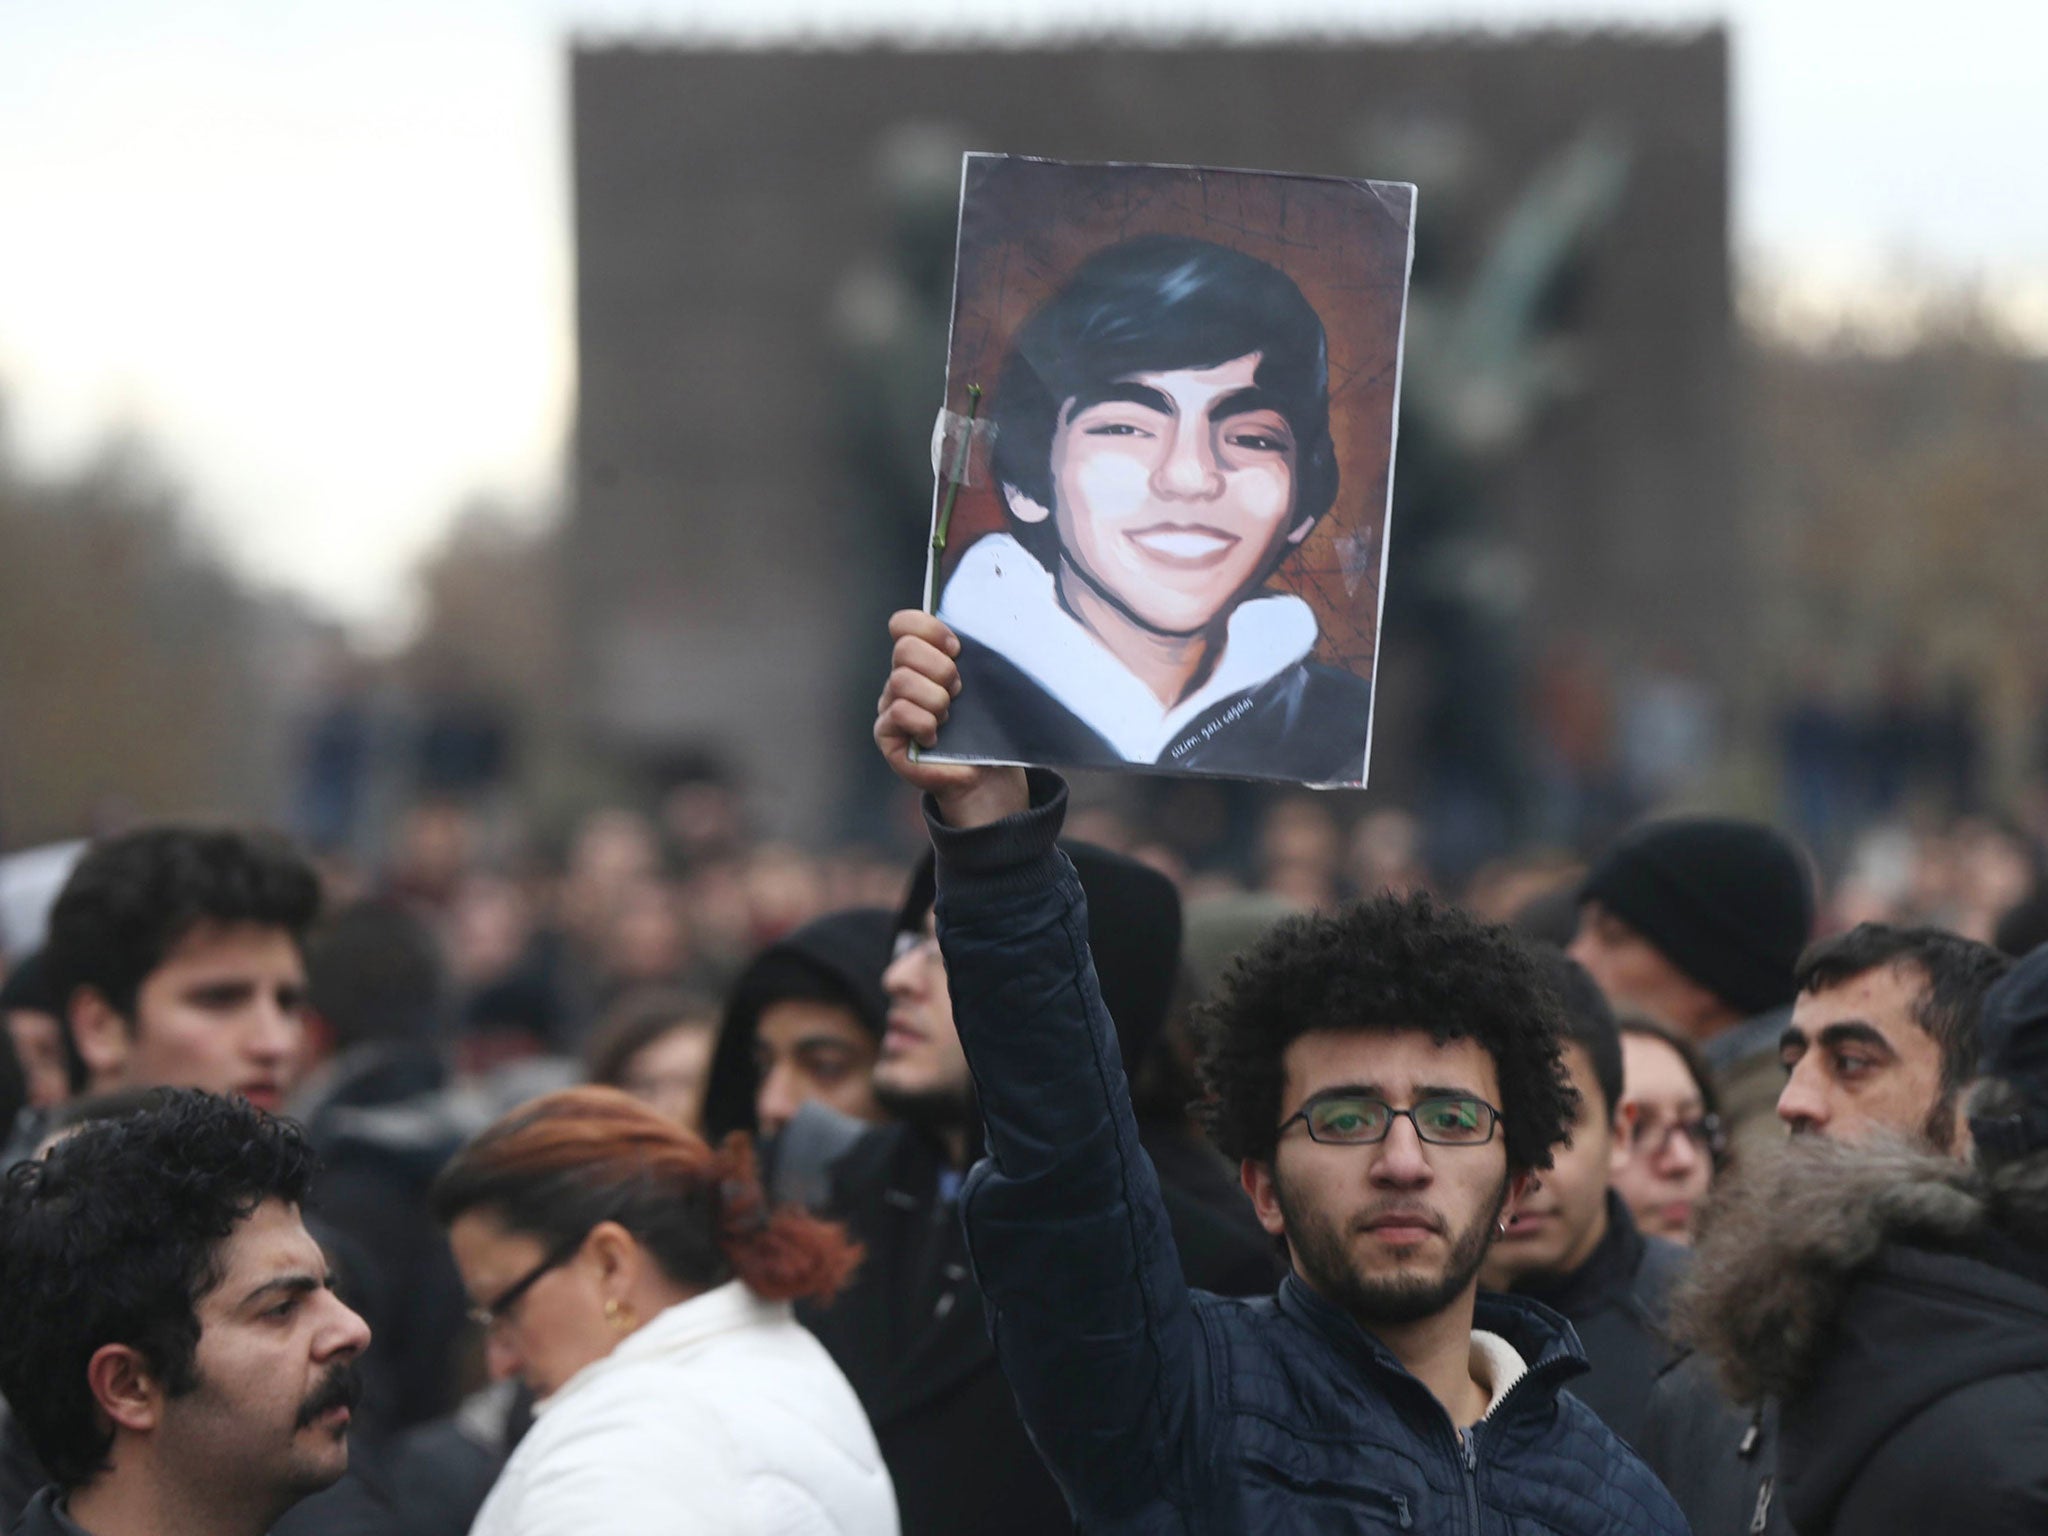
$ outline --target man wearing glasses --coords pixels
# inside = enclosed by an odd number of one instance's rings
[[[1287,1248],[1291,1271],[1274,1298],[1238,1302],[1191,1291],[1182,1278],[1152,1168],[1140,1150],[1114,1034],[1093,976],[1081,891],[1054,842],[1066,807],[1065,787],[1054,775],[914,761],[911,745],[932,743],[958,689],[957,639],[929,615],[903,612],[893,620],[894,668],[881,698],[875,738],[896,773],[923,791],[937,857],[939,926],[961,1039],[978,1089],[990,1154],[968,1177],[961,1204],[1000,1359],[1036,1441],[1083,1530],[1217,1532],[1507,1529],[1580,1533],[1684,1532],[1683,1518],[1646,1467],[1563,1387],[1586,1368],[1568,1327],[1540,1305],[1476,1293],[1479,1265],[1570,1121],[1574,1098],[1559,1057],[1559,1003],[1536,959],[1511,936],[1430,901],[1386,898],[1286,923],[1237,965],[1211,1012],[1205,1073],[1210,1134],[1235,1162],[1261,1225]]]

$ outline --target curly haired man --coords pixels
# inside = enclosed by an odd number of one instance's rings
[[[155,1106],[125,1118],[92,1123],[6,1175],[0,1199],[0,1385],[53,1483],[36,1495],[16,1529],[20,1536],[150,1536],[177,1531],[258,1536],[300,1498],[337,1480],[348,1467],[347,1431],[357,1392],[355,1363],[369,1341],[369,1329],[333,1292],[326,1261],[298,1214],[314,1172],[314,1158],[297,1129],[242,1102],[195,1091],[164,1090]]]
[[[893,668],[880,700],[875,740],[895,772],[922,791],[937,860],[939,934],[961,1039],[977,1086],[990,1155],[967,1178],[961,1209],[999,1354],[1033,1437],[1085,1531],[1205,1533],[1500,1530],[1598,1536],[1686,1531],[1679,1510],[1639,1460],[1562,1387],[1586,1367],[1568,1326],[1534,1302],[1477,1294],[1477,1270],[1507,1214],[1564,1136],[1574,1099],[1559,1053],[1560,1001],[1534,958],[1513,936],[1427,900],[1384,899],[1288,923],[1232,972],[1213,1016],[1206,1074],[1212,1135],[1234,1160],[1261,1224],[1289,1250],[1291,1270],[1273,1299],[1228,1300],[1190,1290],[1182,1276],[1153,1170],[1140,1149],[1114,1032],[1093,973],[1082,891],[1055,843],[1067,798],[1056,776],[917,760],[910,747],[931,744],[960,689],[957,638],[936,618],[909,611],[892,619]]]

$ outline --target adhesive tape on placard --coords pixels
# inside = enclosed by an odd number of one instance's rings
[[[971,418],[951,410],[941,410],[937,415],[931,439],[931,459],[934,476],[943,483],[957,482],[967,486],[981,485],[987,482],[989,458],[996,435],[994,422],[986,418]]]

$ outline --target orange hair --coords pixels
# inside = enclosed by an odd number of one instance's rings
[[[588,1085],[551,1093],[516,1109],[480,1133],[445,1168],[433,1187],[433,1210],[444,1225],[470,1209],[490,1210],[514,1231],[527,1231],[552,1243],[572,1242],[603,1220],[617,1221],[647,1247],[675,1282],[702,1289],[736,1277],[765,1300],[828,1299],[840,1290],[863,1255],[841,1227],[791,1206],[771,1210],[759,1178],[755,1149],[746,1134],[734,1131],[715,1148],[618,1089]]]

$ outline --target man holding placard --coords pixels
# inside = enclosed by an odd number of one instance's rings
[[[991,1153],[969,1176],[960,1206],[999,1354],[1036,1443],[1085,1530],[1206,1532],[1500,1529],[1533,1533],[1683,1533],[1686,1524],[1660,1483],[1564,1386],[1586,1366],[1568,1327],[1538,1305],[1477,1294],[1476,1273],[1494,1236],[1564,1133],[1573,1095],[1558,1052],[1558,1001],[1519,940],[1427,900],[1387,898],[1285,923],[1237,968],[1211,1020],[1215,1036],[1205,1065],[1212,1135],[1235,1157],[1261,1224],[1288,1248],[1292,1270],[1274,1299],[1233,1302],[1190,1290],[1181,1276],[1152,1167],[1141,1152],[1113,1030],[1093,975],[1082,894],[1055,842],[1067,799],[1057,777],[920,758],[962,695],[958,638],[931,616],[907,611],[892,620],[893,668],[879,703],[875,739],[896,773],[923,792],[937,859],[939,935]]]

